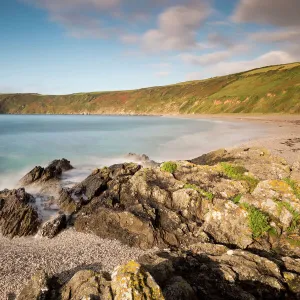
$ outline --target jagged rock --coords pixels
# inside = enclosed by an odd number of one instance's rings
[[[269,150],[260,148],[236,148],[228,150],[222,149],[205,154],[190,161],[196,164],[203,165],[215,165],[221,162],[228,162],[237,164],[243,166],[250,172],[254,175],[261,180],[276,179],[281,179],[289,177],[290,173],[290,167],[287,163],[283,158],[272,155]]]
[[[91,232],[103,238],[117,239],[131,246],[136,246],[145,249],[150,248],[154,246],[155,237],[153,229],[150,222],[145,220],[140,219],[131,213],[125,211],[119,212],[104,208],[100,208],[96,211],[87,212],[85,209],[77,217],[75,224],[75,230],[83,232]]]
[[[144,154],[141,155],[133,153],[130,153],[125,157],[134,162],[138,162],[139,163],[145,167],[156,167],[160,164],[150,159],[149,156],[148,156]]]
[[[17,300],[44,300],[49,299],[51,291],[50,292],[49,282],[49,278],[47,274],[43,271],[38,271],[37,273],[33,275],[30,281],[22,290],[17,298]]]
[[[244,249],[248,246],[253,242],[251,229],[249,227],[248,217],[248,213],[243,209],[237,205],[230,201],[220,201],[209,210],[205,216],[205,221],[203,227],[204,231],[208,233],[213,237],[216,242],[220,243],[229,244],[233,244],[243,249]]]
[[[55,179],[59,179],[62,173],[71,169],[73,169],[69,161],[63,158],[64,159],[59,160],[55,160],[50,163],[46,168],[40,167],[42,166],[37,166],[34,168],[28,173],[20,180],[20,185],[25,186],[35,183],[40,182],[38,183],[43,183],[50,180]]]
[[[103,275],[90,270],[83,270],[77,272],[66,285],[62,287],[61,292],[61,300],[74,300],[91,299],[95,299],[112,300],[113,299],[111,294],[110,283]]]
[[[24,189],[20,189],[16,190],[7,190],[0,192],[1,205],[0,206],[0,225],[2,234],[12,238],[16,236],[23,236],[32,235],[36,233],[41,222],[39,218],[37,210],[30,204],[35,200],[30,194],[26,193]]]
[[[112,280],[111,285],[113,293],[114,300],[132,300],[136,299],[153,300],[163,300],[164,297],[160,288],[150,274],[142,268],[140,264],[134,261],[131,261],[125,265],[117,267],[114,271],[112,275]]]
[[[53,238],[61,231],[66,228],[67,224],[67,219],[65,214],[62,214],[60,215],[54,219],[49,221],[44,224],[41,230],[41,235],[44,237]]]

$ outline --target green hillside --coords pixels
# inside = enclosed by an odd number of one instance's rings
[[[0,113],[37,114],[68,114],[72,113],[111,114],[200,114],[205,113],[209,114],[226,113],[288,113],[293,114],[300,113],[300,63],[298,63],[266,67],[236,74],[197,81],[193,81],[166,86],[146,88],[137,90],[128,91],[84,93],[59,96],[32,94],[0,94]]]

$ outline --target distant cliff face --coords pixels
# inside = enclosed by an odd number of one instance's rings
[[[300,63],[272,66],[236,74],[199,81],[192,81],[173,85],[128,91],[85,93],[59,96],[32,94],[0,94],[0,113],[23,114],[195,114],[208,113],[212,114],[219,113],[300,113]]]

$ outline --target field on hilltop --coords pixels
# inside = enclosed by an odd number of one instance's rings
[[[165,86],[126,91],[82,93],[67,95],[12,94],[0,94],[0,113],[5,114],[81,114],[85,113],[96,114],[205,114],[232,113],[278,113],[295,114],[300,113],[300,62],[290,64],[266,67],[231,75],[196,81],[192,81]]]

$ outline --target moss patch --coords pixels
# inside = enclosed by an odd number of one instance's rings
[[[186,184],[185,183],[184,188],[189,189],[191,189],[195,190],[203,196],[207,198],[208,200],[212,201],[214,197],[214,195],[210,192],[205,191],[197,186],[193,184]]]
[[[253,238],[257,238],[261,237],[264,233],[268,232],[271,228],[269,224],[269,217],[259,210],[253,206],[248,204],[249,203],[244,203],[243,202],[242,207],[247,210],[249,218],[249,225],[252,231]]]
[[[231,199],[233,203],[234,202],[236,204],[238,204],[240,201],[242,197],[242,195],[236,195],[235,197]]]
[[[172,173],[170,174],[174,174],[178,167],[176,163],[174,162],[168,161],[170,162],[164,162],[161,167],[161,170],[167,172]]]
[[[259,182],[259,180],[251,176],[244,174],[248,171],[244,167],[223,162],[221,165],[222,171],[224,175],[231,179],[242,181],[246,181],[248,183],[251,192],[254,190]]]

